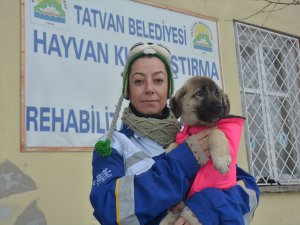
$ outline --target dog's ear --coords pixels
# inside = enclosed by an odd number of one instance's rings
[[[228,116],[230,111],[230,102],[227,94],[223,93],[222,102],[224,109],[224,116]]]
[[[182,110],[182,105],[181,101],[183,96],[186,94],[187,90],[185,86],[184,86],[180,88],[176,93],[170,100],[169,105],[171,110],[177,119],[178,118],[181,116]]]

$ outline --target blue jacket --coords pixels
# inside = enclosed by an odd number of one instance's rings
[[[111,145],[112,149],[112,153],[108,158],[100,155],[94,151],[92,164],[93,168],[93,179],[90,200],[94,210],[94,215],[102,225],[119,224],[124,224],[133,225],[140,224],[155,225],[159,223],[166,213],[169,208],[183,199],[189,189],[190,181],[196,174],[200,167],[187,145],[183,143],[166,155],[163,148],[155,142],[145,137],[140,137],[131,130],[124,126],[121,131],[114,131]],[[253,177],[248,174],[241,169],[237,168],[238,185],[228,190],[224,191],[216,189],[206,189],[194,195],[184,202],[193,212],[203,225],[224,224],[249,224],[258,203],[259,193],[257,186]]]

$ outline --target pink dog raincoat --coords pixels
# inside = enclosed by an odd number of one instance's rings
[[[229,170],[226,174],[222,174],[217,171],[214,167],[213,163],[211,159],[203,166],[200,169],[196,175],[191,188],[189,192],[188,197],[189,197],[195,193],[200,191],[206,188],[211,188],[228,189],[236,184],[236,167],[237,157],[240,140],[242,130],[243,126],[244,118],[233,116],[235,117],[230,117],[219,120],[215,125],[215,127],[223,131],[226,136],[228,140],[230,153],[231,157],[231,164]],[[192,134],[195,134],[203,130],[209,128],[202,126],[192,126],[190,127],[186,125],[182,131],[176,135],[176,141],[179,145],[181,143]]]

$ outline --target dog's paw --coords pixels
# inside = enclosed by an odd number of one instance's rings
[[[221,174],[225,174],[229,171],[229,167],[231,163],[231,158],[229,154],[227,155],[225,155],[221,157],[220,156],[216,157],[213,158],[213,161],[215,169],[219,171]]]
[[[174,225],[174,224],[179,217],[180,215],[180,211],[174,212],[173,212],[170,210],[169,209],[167,215],[163,218],[159,225]]]
[[[229,167],[231,163],[231,158],[230,154],[228,141],[225,135],[222,131],[218,129],[215,129],[210,133],[209,138],[209,147],[211,155],[212,160],[214,164],[215,169],[219,171],[221,174],[225,174],[229,171]]]

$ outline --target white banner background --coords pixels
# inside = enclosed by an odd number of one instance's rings
[[[129,47],[137,42],[157,42],[165,44],[170,50],[172,54],[172,64],[175,74],[175,91],[191,76],[210,76],[222,87],[222,79],[220,67],[217,25],[216,21],[197,17],[144,4],[125,0],[112,1],[104,0],[99,1],[87,0],[57,0],[55,5],[50,3],[46,0],[39,0],[28,1],[24,0],[25,20],[25,81],[22,92],[25,99],[23,119],[25,138],[23,145],[26,149],[44,147],[58,147],[62,149],[66,147],[91,147],[108,130],[115,108],[116,103],[121,93],[122,83],[121,74]],[[192,42],[198,39],[198,45],[194,46]],[[123,107],[128,104],[124,101]]]

